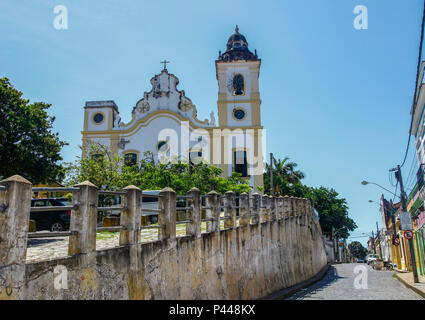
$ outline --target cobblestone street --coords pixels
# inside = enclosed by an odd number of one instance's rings
[[[374,270],[366,264],[338,264],[330,267],[329,270],[323,279],[309,287],[302,290],[287,299],[290,300],[423,300],[423,298],[405,286],[392,275],[396,272],[390,271],[380,271]],[[356,289],[354,286],[354,280],[359,274],[354,273],[354,268],[359,265],[367,267],[367,289]]]

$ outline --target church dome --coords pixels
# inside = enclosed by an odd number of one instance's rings
[[[248,48],[248,43],[244,35],[240,34],[238,26],[235,27],[235,33],[230,36],[227,42],[226,51],[222,56],[220,52],[219,60],[227,61],[240,60],[258,60],[257,55],[250,52]]]
[[[247,49],[248,48],[248,44],[246,40],[245,36],[239,33],[239,28],[237,27],[236,26],[235,33],[229,37],[227,44],[227,51],[234,49],[246,48]]]

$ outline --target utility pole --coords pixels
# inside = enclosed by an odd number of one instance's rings
[[[375,241],[374,231],[372,229],[372,241],[373,253],[376,254]]]
[[[334,244],[334,254],[335,262],[338,262],[339,260],[339,249],[337,237],[337,232],[336,234],[335,229],[336,228],[332,227],[332,236]]]
[[[376,222],[377,234],[377,236],[379,244],[379,251],[381,259],[383,259],[382,251],[381,242],[381,236],[382,236],[380,232],[379,233],[378,222]]]
[[[407,212],[406,195],[404,189],[400,165],[397,165],[397,168],[391,169],[390,172],[395,170],[395,176],[397,180],[400,184],[400,195],[401,205],[403,212]],[[413,244],[413,238],[409,240],[408,239],[410,255],[414,280],[415,283],[419,283],[418,275],[417,271],[416,262]]]
[[[273,153],[270,153],[270,169],[269,167],[270,171],[270,195],[273,196],[274,196],[274,192],[273,177]]]

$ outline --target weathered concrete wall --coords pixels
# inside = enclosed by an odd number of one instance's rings
[[[23,265],[23,279],[17,282],[8,277],[15,265],[2,265],[0,271],[0,299],[257,299],[310,278],[319,272],[327,263],[325,248],[320,227],[308,200],[291,198],[270,198],[272,202],[262,202],[268,211],[268,221],[256,222],[256,213],[255,208],[244,207],[245,200],[241,201],[241,215],[254,216],[252,221],[248,218],[242,221],[240,226],[230,223],[225,231],[217,228],[219,208],[218,195],[214,193],[210,194],[210,209],[206,216],[212,218],[208,225],[208,233],[200,233],[200,220],[193,216],[198,214],[199,203],[193,201],[192,223],[188,230],[191,235],[175,238],[175,232],[169,232],[170,227],[175,229],[175,195],[168,188],[163,195],[162,206],[165,210],[159,221],[169,228],[160,229],[160,240],[151,243],[139,244],[135,239],[119,247],[107,250],[78,253],[64,259],[59,259]],[[67,281],[60,283],[63,269],[63,265],[67,271]],[[226,214],[235,215],[235,210],[226,210]],[[196,191],[191,191],[195,198],[199,195]],[[68,289],[62,288],[65,282]],[[134,190],[130,197],[135,197]],[[225,197],[231,200],[231,195]]]

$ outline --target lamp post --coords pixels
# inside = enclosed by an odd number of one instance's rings
[[[390,170],[390,172],[395,172],[395,176],[397,180],[400,184],[400,196],[399,196],[378,184],[373,182],[369,182],[364,180],[360,183],[363,185],[372,184],[376,185],[397,197],[400,199],[402,211],[405,212],[409,212],[407,211],[406,198],[406,194],[404,190],[403,183],[400,166],[398,165],[397,167]],[[418,284],[419,280],[416,265],[416,260],[413,245],[413,241],[411,238],[408,242],[409,244],[409,248],[413,274],[414,282]]]
[[[399,198],[401,197],[397,195],[391,191],[376,183],[372,182],[369,182],[364,180],[360,183],[363,185],[373,184],[381,188],[395,196]],[[369,200],[369,202],[373,202],[375,201]]]
[[[342,262],[342,250],[339,249],[339,244],[338,246],[339,238],[337,236],[341,230],[346,229],[346,227],[342,227],[335,231],[334,232],[334,228],[332,228],[333,236],[334,240],[334,244],[336,251],[336,257],[338,256],[339,263],[340,262]],[[338,241],[336,240],[337,238],[338,240]]]

